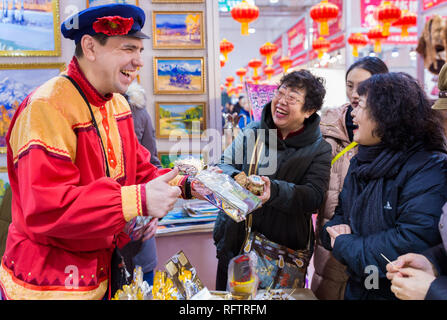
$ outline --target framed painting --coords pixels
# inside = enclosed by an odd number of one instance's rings
[[[0,167],[0,206],[1,204],[4,196],[7,188],[8,188],[10,184],[9,182],[9,178],[8,174],[7,169],[6,167]]]
[[[0,153],[6,153],[6,142],[5,137],[9,127],[9,125],[17,108],[27,95],[44,82],[57,75],[66,68],[64,63],[55,63],[53,64],[0,64],[0,86],[2,90],[0,94]]]
[[[195,137],[200,138],[202,134],[207,127],[206,119],[207,117],[206,106],[206,102],[187,102],[183,103],[179,102],[156,102],[155,110],[156,116],[156,138],[168,138],[171,136],[187,136],[193,138]]]
[[[121,3],[122,4],[132,4],[138,6],[139,6],[139,0],[86,0],[86,7],[96,6],[100,5],[116,3],[117,4]]]
[[[203,19],[203,13],[200,11],[152,11],[152,29],[153,49],[200,49],[204,48]]]
[[[203,94],[205,91],[205,78],[204,57],[154,57],[153,65],[154,69],[153,75],[154,77],[154,94]]]
[[[42,0],[38,1],[32,0],[24,0],[20,1],[10,0],[3,0],[0,4],[1,11],[0,26],[0,56],[61,56],[59,4],[59,0]]]
[[[202,3],[205,1],[203,0],[152,0],[152,3]]]
[[[178,153],[162,152],[158,152],[158,157],[160,161],[163,168],[173,168],[176,160],[195,158],[196,159],[202,159],[203,161],[203,156],[200,152],[184,153]]]

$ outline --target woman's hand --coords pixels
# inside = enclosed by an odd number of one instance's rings
[[[402,300],[423,300],[427,293],[431,284],[436,278],[430,273],[417,269],[409,267],[411,268],[404,268],[400,269],[400,273],[404,274],[404,276],[395,276],[392,281],[391,290],[395,295],[398,298]]]
[[[271,183],[269,178],[265,176],[261,176],[261,178],[264,182],[264,189],[263,193],[259,196],[257,197],[262,201],[262,205],[263,204],[269,200],[271,195],[270,193],[270,189]]]
[[[345,234],[352,234],[350,226],[346,224],[339,224],[341,225],[330,226],[332,227],[327,227],[326,229],[329,234],[331,238],[331,246],[333,249],[335,242],[336,238],[340,235]]]
[[[399,271],[403,268],[411,268],[423,271],[435,277],[438,275],[434,267],[428,259],[424,256],[420,254],[409,253],[398,257],[396,260],[386,266],[387,273],[386,275],[389,280],[393,280],[394,277],[397,276],[403,277],[404,275]]]

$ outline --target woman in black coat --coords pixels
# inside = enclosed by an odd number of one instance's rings
[[[253,122],[248,125],[225,151],[218,166],[224,173],[233,177],[242,171],[248,174],[250,161],[256,138],[259,136],[264,148],[261,155],[257,174],[261,175],[266,182],[266,192],[260,197],[264,205],[253,213],[253,230],[261,233],[270,240],[293,249],[305,249],[308,243],[309,236],[313,239],[313,231],[310,227],[311,215],[320,207],[327,189],[330,171],[331,147],[322,137],[319,127],[320,118],[316,112],[321,109],[325,92],[322,79],[314,76],[305,69],[287,74],[282,78],[273,98],[263,109],[261,121]],[[244,222],[237,223],[223,213],[219,213],[215,224],[213,236],[217,250],[218,266],[216,284],[216,290],[226,290],[228,265],[230,260],[240,252],[246,234]]]
[[[437,227],[443,205],[447,200],[447,161],[445,144],[442,126],[423,90],[414,78],[403,73],[376,74],[359,85],[358,92],[361,97],[358,107],[352,112],[353,120],[358,127],[354,132],[354,140],[360,144],[358,154],[352,159],[334,216],[323,228],[320,238],[326,249],[331,250],[335,258],[347,266],[349,277],[345,293],[345,299],[396,299],[390,288],[390,282],[386,277],[386,261],[384,256],[393,261],[399,256],[411,252],[419,253],[439,243],[440,237]]]

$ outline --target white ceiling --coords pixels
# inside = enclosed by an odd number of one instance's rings
[[[266,42],[273,42],[283,33],[295,24],[302,15],[306,13],[311,6],[321,1],[319,0],[280,0],[274,4],[270,3],[270,0],[256,0],[255,2],[260,11],[259,18],[249,25],[250,27],[255,28],[256,32],[247,36],[240,35],[240,23],[232,19],[230,12],[220,12],[219,24],[220,36],[219,41],[225,38],[234,44],[234,49],[228,56],[228,61],[221,70],[221,81],[224,82],[226,77],[231,76],[236,77],[235,70],[244,66],[253,58],[260,58],[259,48]]]

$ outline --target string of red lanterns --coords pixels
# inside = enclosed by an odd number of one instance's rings
[[[250,4],[243,0],[242,2],[233,7],[230,12],[233,19],[241,23],[241,35],[249,35],[248,28],[249,24],[258,18],[259,14],[259,9],[257,6]]]

